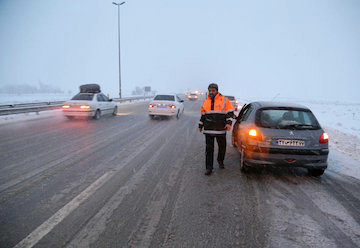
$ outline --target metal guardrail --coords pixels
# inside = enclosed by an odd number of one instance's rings
[[[137,97],[129,97],[118,99],[120,98],[113,98],[113,101],[122,103],[123,102],[130,102],[138,100],[145,100],[154,98],[154,96],[139,96]]]
[[[14,104],[0,105],[0,115],[16,114],[23,113],[34,112],[38,112],[46,110],[59,109],[65,101],[55,101],[53,102],[46,102],[30,103]]]
[[[0,115],[18,114],[21,113],[38,112],[46,110],[49,110],[60,109],[63,104],[66,101],[55,101],[53,102],[46,102],[28,103],[14,104],[10,104],[0,105]],[[130,97],[124,98],[118,99],[120,98],[114,98],[113,101],[121,103],[124,102],[130,102],[138,100],[142,100],[151,99],[155,96],[143,96],[139,97]]]

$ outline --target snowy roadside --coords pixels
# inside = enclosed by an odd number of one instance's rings
[[[328,160],[328,169],[334,172],[347,175],[355,178],[360,179],[360,138],[357,136],[351,134],[345,133],[339,130],[327,127],[324,127],[325,131],[329,134],[329,144],[330,152]]]
[[[17,122],[28,121],[32,120],[50,118],[55,117],[60,115],[62,110],[60,109],[56,109],[58,110],[49,110],[38,112],[33,112],[17,114],[3,115],[0,116],[0,125],[7,124],[9,124]]]

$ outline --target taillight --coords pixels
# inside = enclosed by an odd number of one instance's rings
[[[87,105],[81,105],[80,108],[83,109],[89,109],[91,107]]]
[[[174,105],[167,105],[172,109],[176,108],[176,106]]]
[[[325,132],[323,133],[322,134],[319,140],[319,143],[328,143],[329,137],[327,133]]]
[[[262,140],[262,136],[261,136],[260,132],[259,132],[255,129],[250,129],[248,133],[249,137],[253,139],[260,140]]]
[[[63,105],[62,108],[66,109],[70,108],[70,105]]]

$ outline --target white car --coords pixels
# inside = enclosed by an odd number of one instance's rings
[[[188,95],[188,99],[191,100],[198,100],[198,95],[195,93],[190,93],[192,94]]]
[[[102,93],[79,93],[73,97],[70,101],[65,102],[62,107],[64,116],[65,116],[69,119],[76,117],[92,117],[95,119],[99,119],[102,115],[107,114],[111,114],[116,115],[118,111],[117,104],[107,97]]]
[[[184,105],[183,103],[184,101],[174,94],[167,95],[163,94],[165,95],[156,95],[149,105],[148,110],[150,118],[152,119],[156,116],[169,116],[167,117],[176,116],[178,119],[184,110]]]

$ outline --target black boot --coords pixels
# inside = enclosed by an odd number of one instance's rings
[[[219,161],[218,164],[219,162],[219,168],[221,169],[225,169],[223,161]]]
[[[211,175],[212,174],[212,170],[208,169],[207,169],[204,174],[207,175]]]

